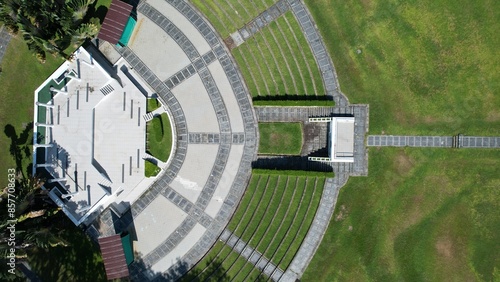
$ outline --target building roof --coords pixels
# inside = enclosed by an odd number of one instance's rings
[[[79,225],[87,220],[92,220],[99,210],[104,209],[111,203],[132,202],[150,185],[153,179],[146,179],[144,173],[144,162],[146,130],[146,122],[144,118],[147,103],[146,98],[151,92],[129,67],[123,59],[118,60],[113,67],[117,70],[114,74],[111,68],[90,45],[88,49],[81,47],[75,51],[73,60],[63,63],[35,92],[35,126],[34,155],[36,162],[33,173],[48,173],[44,188],[53,188],[49,194],[75,224]],[[119,211],[123,212],[127,205],[120,205]]]
[[[133,6],[120,0],[113,0],[109,8],[99,33],[98,36],[99,39],[107,41],[112,44],[117,44],[119,41],[125,28],[127,22],[133,7]]]
[[[330,149],[329,156],[332,162],[354,162],[354,117],[334,117],[331,119],[330,130]]]
[[[99,238],[98,240],[100,247],[107,277],[108,280],[110,280],[129,276],[129,272],[126,261],[121,238],[119,234],[107,237]]]

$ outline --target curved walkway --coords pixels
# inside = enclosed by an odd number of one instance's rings
[[[306,6],[299,0],[287,0],[304,33],[319,67],[323,81],[325,86],[326,94],[333,97],[336,106],[341,107],[346,107],[350,104],[347,98],[340,90],[336,72],[332,61],[327,51],[322,38],[315,26],[316,26]]]
[[[131,66],[156,92],[167,109],[175,130],[175,150],[168,166],[151,187],[138,200],[131,204],[129,212],[119,218],[109,209],[103,212],[100,219],[88,232],[95,236],[105,236],[127,230],[136,237],[134,248],[140,255],[130,267],[132,280],[142,281],[157,279],[173,279],[183,274],[207,252],[224,229],[246,187],[251,171],[251,162],[255,159],[258,140],[256,120],[247,90],[226,48],[211,26],[186,2],[181,0],[148,0],[140,2],[137,8],[138,16],[137,25],[128,47],[116,49]]]

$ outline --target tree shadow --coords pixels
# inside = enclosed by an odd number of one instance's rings
[[[23,160],[27,158],[28,159],[32,157],[32,153],[30,145],[33,145],[29,137],[33,131],[33,122],[29,122],[21,132],[19,135],[18,135],[14,126],[10,124],[7,124],[4,129],[4,133],[11,141],[9,148],[9,152],[15,161],[16,167],[16,171],[21,172],[24,178],[25,177],[31,174],[31,170],[23,170]],[[32,163],[26,168],[29,169],[32,167]]]
[[[89,6],[86,14],[84,18],[83,22],[89,22],[92,18],[96,18],[99,19],[99,24],[103,25],[102,24],[104,19],[108,11],[108,10],[107,6],[101,5],[98,7],[96,7],[98,1],[96,1],[91,5]]]

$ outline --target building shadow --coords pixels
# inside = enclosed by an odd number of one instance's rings
[[[280,170],[297,170],[306,171],[329,172],[333,172],[332,166],[327,163],[311,161],[308,160],[308,156],[260,156],[257,160],[252,162],[252,168],[257,169]]]

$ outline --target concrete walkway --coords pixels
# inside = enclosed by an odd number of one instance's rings
[[[500,137],[462,136],[464,135],[450,136],[404,136],[382,135],[369,135],[367,141],[367,146],[382,147],[390,146],[395,147],[431,147],[454,148],[500,148]]]

